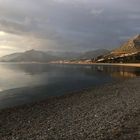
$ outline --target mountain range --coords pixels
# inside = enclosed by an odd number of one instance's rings
[[[44,62],[48,62],[53,60],[57,60],[59,58],[54,56],[53,56],[45,53],[45,52],[34,50],[29,50],[22,53],[15,53],[1,57],[0,60],[0,61],[7,62],[29,62],[33,61]]]
[[[50,51],[46,52],[35,50],[31,49],[33,50],[24,51],[26,52],[15,53],[1,57],[0,60],[2,62],[47,62],[63,60],[77,60],[75,61],[82,60],[91,60],[92,62],[103,63],[132,63],[136,62],[140,63],[140,35],[138,35],[131,38],[127,41],[120,47],[111,51],[104,49],[99,49],[82,53],[74,52],[56,52]]]
[[[101,49],[97,50],[83,53],[69,52],[56,52],[50,51],[46,52],[35,50],[31,49],[33,50],[29,50],[24,52],[10,54],[2,57],[0,59],[1,62],[34,62],[32,61],[37,62],[47,62],[61,60],[65,60],[78,59],[76,60],[85,59],[92,59],[93,57],[95,58],[100,55],[104,55],[110,51],[103,49]]]

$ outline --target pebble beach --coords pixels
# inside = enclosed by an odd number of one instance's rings
[[[115,83],[93,88],[86,90],[81,91],[64,96],[51,98],[41,102],[24,105],[12,108],[4,109],[0,110],[0,140],[139,140],[140,138],[140,78],[136,78],[132,79],[126,80],[120,83]]]

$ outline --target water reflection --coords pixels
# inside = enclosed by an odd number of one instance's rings
[[[112,77],[116,77],[116,78],[120,77],[131,78],[137,77],[138,76],[134,73],[122,71],[118,72],[116,72],[115,74],[115,72],[111,74]]]
[[[7,89],[11,89],[15,88],[31,86],[46,85],[57,83],[64,83],[64,86],[68,83],[74,84],[72,83],[77,82],[80,84],[76,86],[82,85],[81,84],[81,83],[86,85],[87,83],[91,86],[91,83],[96,84],[102,83],[102,81],[109,81],[117,79],[133,78],[139,76],[140,76],[140,68],[134,67],[113,66],[97,65],[60,65],[50,64],[52,65],[46,64],[10,64],[4,63],[6,64],[0,64],[0,91],[3,91]],[[99,80],[102,79],[101,81]]]
[[[97,70],[100,72],[104,72],[111,75],[112,77],[117,78],[132,78],[140,76],[140,68],[134,67],[130,67],[116,66],[97,66]]]
[[[115,81],[122,80],[126,78],[131,78],[135,77],[140,76],[140,68],[132,67],[109,66],[85,65],[63,65],[58,64],[58,65],[54,64],[48,65],[50,64],[11,64],[3,63],[5,64],[0,64],[0,108],[3,108],[20,104],[24,104],[27,103],[44,99],[51,96],[59,96],[76,90],[80,90],[84,88],[87,88],[114,82]]]
[[[12,71],[23,72],[27,74],[28,75],[34,75],[46,72],[50,72],[52,70],[51,65],[45,64],[38,64],[40,63],[36,64],[35,63],[29,64],[24,64],[20,63],[22,64],[6,64],[0,65],[0,67],[12,70]]]
[[[39,74],[37,75],[44,73],[48,73],[61,71],[62,72],[63,70],[63,73],[67,72],[67,73],[72,71],[75,70],[75,72],[80,70],[81,71],[87,74],[93,74],[101,72],[104,73],[111,75],[112,77],[114,76],[120,78],[118,77],[129,78],[129,77],[131,78],[135,77],[140,76],[140,68],[136,67],[132,67],[116,66],[97,65],[71,65],[49,64],[36,64],[32,63],[34,64],[1,64],[0,67],[0,73],[4,73],[5,70],[7,71],[5,73],[10,73],[11,71],[18,72],[22,72],[28,75],[34,75],[32,76]]]

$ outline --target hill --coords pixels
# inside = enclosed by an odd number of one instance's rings
[[[109,54],[107,55],[101,56],[103,57],[98,57],[96,61],[98,62],[113,63],[140,63],[140,35],[138,35],[134,37],[129,39],[128,41],[124,43],[121,47],[114,50]]]
[[[45,52],[34,50],[30,50],[26,51],[22,53],[16,53],[4,56],[0,58],[0,61],[7,62],[30,62],[34,61],[41,62],[48,62],[53,60],[57,60],[59,58],[54,56],[53,56],[45,53]]]
[[[79,59],[93,59],[94,57],[94,59],[101,55],[106,55],[110,53],[110,51],[105,49],[96,49],[98,50],[89,51],[84,53],[79,56]]]
[[[72,52],[56,52],[50,51],[46,52],[34,50],[32,49],[33,50],[29,50],[22,53],[15,53],[1,57],[0,60],[0,61],[5,62],[34,62],[32,61],[41,62],[47,62],[61,60],[69,60],[76,59],[74,60],[85,59],[92,59],[93,57],[95,58],[100,55],[104,55],[109,53],[109,51],[104,49],[101,49],[93,51],[89,51],[84,53]]]
[[[129,53],[140,52],[140,35],[138,35],[134,36],[133,38],[131,38],[126,42],[119,48],[114,50],[114,51],[111,52],[113,53],[118,53],[116,54],[121,53],[126,53],[124,54]]]
[[[45,53],[48,54],[49,54],[53,56],[57,57],[62,60],[66,60],[77,59],[81,56],[81,53],[79,52],[74,52],[70,51],[72,52],[68,52],[54,51],[49,51]]]

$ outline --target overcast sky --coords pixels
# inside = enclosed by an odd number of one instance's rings
[[[58,51],[84,51],[97,49],[102,48],[111,49],[115,48],[119,46],[130,37],[140,33],[140,0],[0,0],[0,56],[10,53],[18,51],[24,51],[30,49],[35,49],[47,51],[49,50]]]

